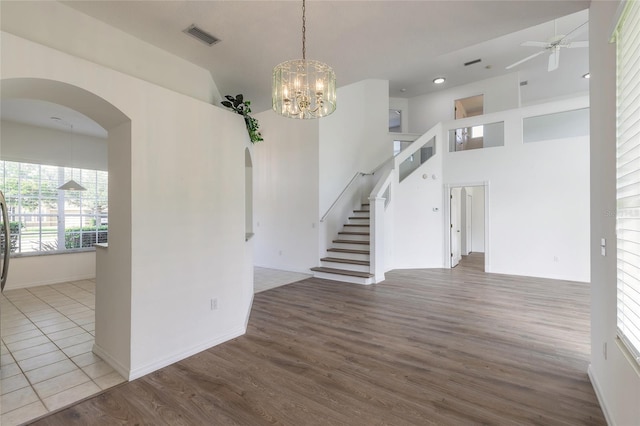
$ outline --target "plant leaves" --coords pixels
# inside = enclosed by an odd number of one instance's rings
[[[221,104],[226,107],[231,108],[232,108],[232,106],[231,102],[227,101],[222,101]]]
[[[240,103],[242,103],[244,99],[242,94],[238,94],[236,97],[236,100]]]
[[[233,97],[229,95],[225,95],[225,98],[230,101],[234,101],[236,99],[234,98]]]

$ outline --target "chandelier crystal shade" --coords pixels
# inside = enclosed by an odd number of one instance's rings
[[[306,59],[306,31],[305,0],[303,0],[303,20],[302,33],[303,59],[290,60],[277,65],[273,71],[272,104],[273,110],[280,115],[291,118],[306,119],[320,118],[329,115],[336,110],[336,88],[335,73],[331,67],[319,61]]]

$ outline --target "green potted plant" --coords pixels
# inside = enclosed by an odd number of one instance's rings
[[[244,99],[242,94],[238,94],[235,98],[229,95],[224,96],[228,100],[220,102],[223,106],[230,108],[238,114],[244,117],[246,127],[250,137],[251,142],[255,143],[263,140],[262,136],[259,130],[259,125],[258,120],[250,116],[251,111],[250,106],[250,101]]]

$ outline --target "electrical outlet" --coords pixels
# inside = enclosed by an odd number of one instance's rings
[[[559,262],[559,258],[556,256],[555,255],[553,259],[554,261],[555,262]]]
[[[211,305],[211,310],[217,310],[218,306],[218,303],[217,298],[212,298],[211,300],[210,307]]]

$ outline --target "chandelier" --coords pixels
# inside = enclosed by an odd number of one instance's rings
[[[275,112],[286,117],[304,119],[320,118],[329,115],[335,111],[336,105],[336,93],[335,74],[332,68],[319,61],[306,59],[306,31],[305,0],[303,0],[302,7],[302,59],[291,60],[281,63],[274,68],[273,73],[272,107]]]

